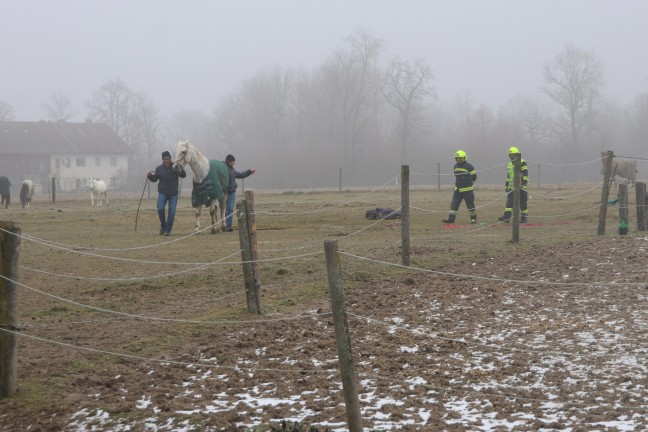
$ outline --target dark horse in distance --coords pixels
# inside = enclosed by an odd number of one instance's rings
[[[4,176],[0,176],[0,199],[1,197],[0,208],[3,203],[7,209],[9,207],[11,195],[10,197],[10,189],[11,183],[8,178]]]

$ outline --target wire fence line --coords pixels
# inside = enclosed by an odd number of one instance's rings
[[[398,176],[392,178],[380,186],[372,190],[365,194],[351,200],[345,202],[341,204],[332,206],[329,208],[323,208],[321,209],[303,212],[262,212],[257,209],[255,210],[255,214],[260,215],[274,216],[297,215],[319,214],[324,212],[328,212],[332,210],[346,206],[352,203],[356,202],[373,194],[384,188],[396,180]]]
[[[409,174],[413,175],[424,176],[432,176],[436,177],[441,176],[451,176],[453,177],[457,175],[453,173],[428,173],[412,172]],[[476,170],[477,173],[488,171],[505,166],[509,163],[508,162],[504,162],[499,164],[486,168]]]
[[[563,164],[548,163],[526,159],[527,163],[531,163],[542,166],[566,167],[580,166],[585,165],[596,163],[599,163],[605,159],[605,157],[600,157],[598,158],[593,160],[582,162]]]
[[[11,279],[3,275],[0,275],[2,279],[33,292],[56,300],[62,302],[93,311],[111,314],[133,319],[155,321],[186,324],[217,325],[243,323],[248,324],[298,320],[305,319],[310,319],[318,317],[322,314],[314,315],[302,315],[277,319],[259,319],[240,321],[242,320],[196,320],[173,318],[159,317],[147,315],[136,314],[98,307],[82,303],[49,293]]]
[[[195,362],[189,362],[165,359],[157,359],[130,354],[85,347],[64,342],[56,341],[0,327],[1,331],[17,336],[57,345],[77,350],[80,350],[97,354],[108,355],[142,361],[146,363],[158,363],[164,365],[170,365],[188,367],[202,367],[212,369],[222,369],[236,371],[244,370],[252,372],[270,372],[293,373],[337,373],[336,369],[300,369],[266,368],[256,368],[238,365],[235,366],[221,365],[211,363]]]
[[[55,242],[31,236],[27,234],[23,234],[24,238],[37,242],[63,248],[63,250],[85,250],[107,252],[132,251],[141,250],[158,247],[172,243],[182,241],[192,237],[197,234],[208,230],[215,226],[222,224],[223,218],[214,223],[196,232],[177,238],[140,246],[123,248],[98,248],[94,246],[73,245]],[[305,212],[264,212],[256,211],[256,215],[299,215],[316,214],[334,210],[339,207],[343,207],[367,197],[377,192],[398,179],[396,176],[388,180],[380,186],[359,197],[353,199],[333,207]],[[559,196],[553,197],[535,192],[533,196],[539,196],[550,199],[566,199],[583,195],[590,191],[595,189],[604,182],[600,182],[588,190],[569,196]],[[527,160],[531,162],[541,165],[549,165],[562,167],[583,165],[590,164],[601,161],[604,158],[599,158],[594,160],[570,164],[553,164]],[[413,209],[425,212],[434,213],[444,213],[448,211],[445,208],[440,210],[432,209],[426,209],[415,206],[409,206]],[[485,171],[500,167],[508,163],[506,162],[478,171]],[[496,199],[475,208],[484,208],[496,202]],[[439,175],[437,174],[411,173],[414,175]],[[149,262],[152,264],[165,264],[165,262]],[[203,264],[205,263],[187,263],[187,265]]]
[[[639,287],[648,286],[648,282],[622,282],[618,281],[604,282],[600,281],[594,282],[565,282],[545,280],[524,280],[475,275],[458,273],[447,272],[404,265],[385,261],[377,260],[366,257],[353,254],[343,251],[339,251],[340,254],[356,259],[393,267],[399,268],[410,271],[434,274],[441,276],[470,279],[481,280],[511,284],[530,285],[561,286],[614,287]]]

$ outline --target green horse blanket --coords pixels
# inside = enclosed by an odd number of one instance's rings
[[[208,206],[211,199],[215,199],[222,200],[228,189],[229,181],[229,169],[225,162],[217,160],[209,160],[210,168],[208,174],[202,183],[193,182],[192,199],[192,207],[196,208],[203,205]]]

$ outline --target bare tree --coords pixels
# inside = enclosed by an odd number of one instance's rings
[[[170,118],[165,121],[165,125],[163,129],[163,142],[166,147],[175,143],[179,140],[189,139],[210,155],[210,159],[215,158],[224,151],[215,141],[214,136],[214,126],[205,112],[197,110],[182,110],[174,113]]]
[[[507,107],[513,122],[513,126],[516,132],[516,139],[527,141],[531,148],[535,148],[540,144],[551,139],[552,133],[552,129],[551,114],[549,109],[539,101],[523,96],[515,98],[508,102]]]
[[[92,98],[86,103],[89,118],[95,121],[107,123],[124,142],[129,146],[131,153],[131,163],[136,165],[140,162],[147,162],[141,158],[147,158],[152,149],[156,147],[159,129],[158,111],[151,99],[142,92],[137,93],[131,90],[119,77],[109,81],[93,94]]]
[[[379,74],[377,64],[382,48],[386,45],[383,41],[372,36],[366,30],[357,30],[346,39],[350,46],[349,50],[338,50],[325,67],[340,105],[344,154],[343,162],[351,167],[349,171],[350,177],[354,170],[356,152],[361,133],[371,116],[371,106],[377,104]]]
[[[2,101],[0,101],[0,121],[10,121],[14,120],[13,106],[6,102]]]
[[[299,160],[289,153],[291,141],[290,119],[294,116],[294,74],[292,70],[276,68],[271,70],[258,72],[254,77],[244,81],[236,92],[223,100],[215,110],[213,122],[218,134],[217,138],[224,148],[236,149],[237,154],[251,154],[254,149],[263,151],[269,157],[261,163],[273,163],[276,169],[268,171],[270,176],[276,176],[275,181],[286,183],[290,164]]]
[[[93,94],[91,99],[86,103],[89,118],[95,121],[107,123],[124,142],[130,147],[133,154],[139,155],[147,154],[154,146],[159,126],[158,111],[151,99],[142,92],[137,93],[132,90],[118,77],[107,82]]]
[[[49,120],[56,121],[67,121],[74,116],[75,112],[72,107],[72,100],[62,92],[58,90],[58,92],[51,94],[48,100],[40,105],[44,109]]]
[[[414,115],[415,111],[421,109],[422,102],[426,97],[435,95],[430,83],[433,78],[431,70],[422,59],[416,59],[411,62],[402,60],[397,56],[393,58],[385,77],[381,92],[386,102],[398,111],[400,118],[400,136],[401,162],[405,162],[407,158],[408,144],[416,116]]]
[[[550,98],[564,108],[568,124],[570,141],[573,147],[577,146],[584,135],[590,133],[595,121],[596,110],[601,88],[603,84],[603,65],[593,52],[582,50],[571,45],[567,45],[562,53],[557,54],[552,61],[544,66],[544,81],[546,85],[543,90]]]
[[[139,149],[143,156],[147,156],[151,154],[153,150],[157,148],[159,137],[160,122],[157,108],[151,99],[142,92],[134,95],[132,99],[132,109],[134,132],[139,143]]]
[[[104,122],[108,124],[122,140],[124,140],[129,147],[134,144],[133,127],[134,116],[132,114],[132,106],[134,95],[133,91],[119,78],[116,78],[107,82],[98,90],[94,93],[90,101],[86,102],[89,118],[95,121]]]

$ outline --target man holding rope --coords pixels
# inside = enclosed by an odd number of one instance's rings
[[[158,185],[158,194],[157,209],[160,221],[160,228],[159,235],[169,236],[173,226],[177,203],[179,187],[179,178],[186,178],[186,173],[181,166],[180,171],[177,175],[172,166],[171,156],[169,151],[162,152],[162,164],[156,167],[155,171],[147,171],[147,178],[152,182],[160,181]],[[165,208],[168,201],[168,215],[165,216]]]

